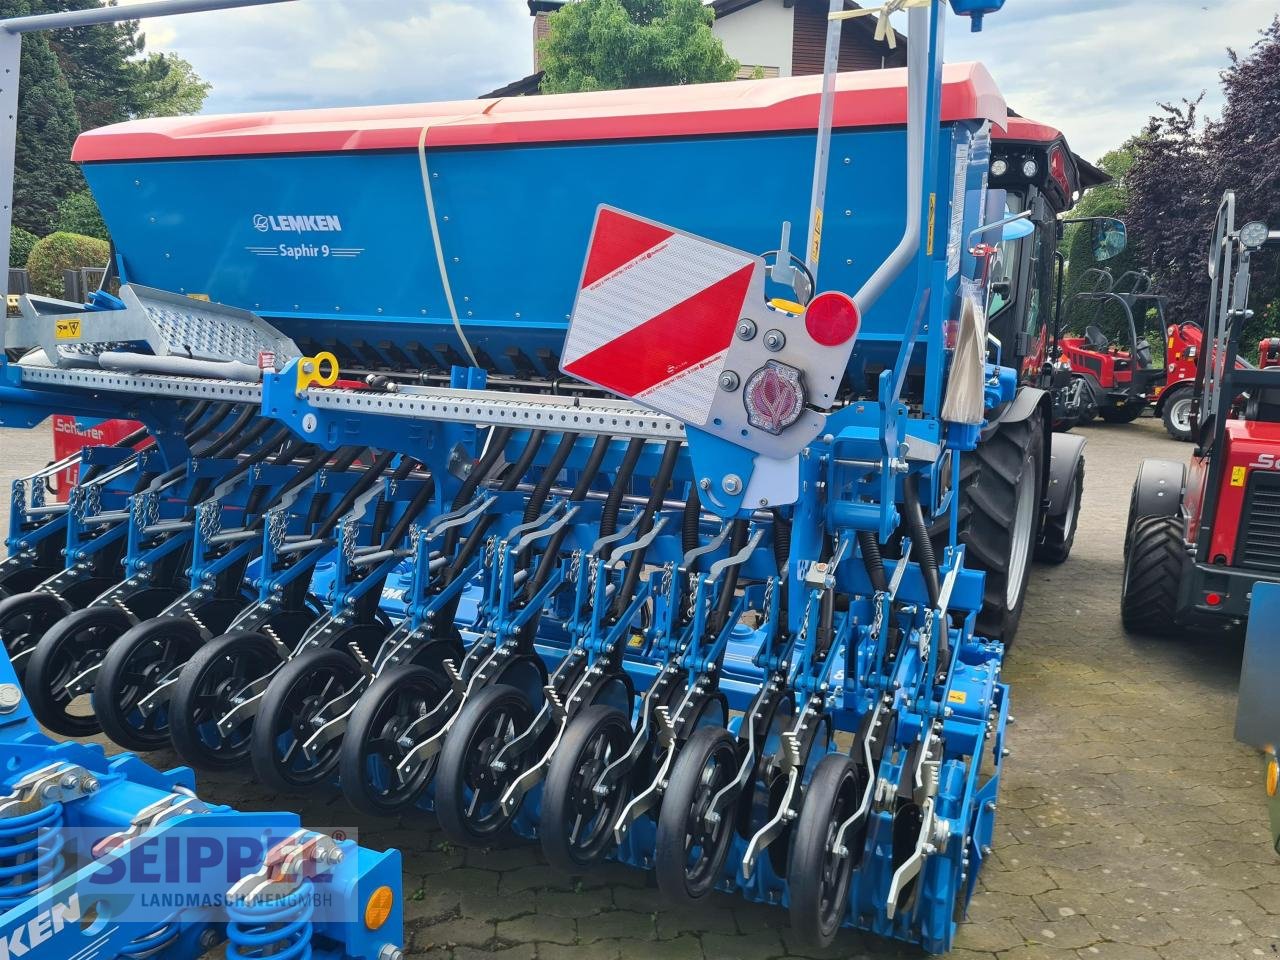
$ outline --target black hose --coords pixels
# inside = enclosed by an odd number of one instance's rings
[[[379,455],[365,472],[346,492],[312,535],[317,538],[327,537],[351,508],[353,504],[379,480],[396,454],[389,451]]]
[[[921,570],[931,607],[935,608],[939,606],[941,594],[939,568],[925,521],[918,490],[918,475],[911,475],[904,482],[904,495],[905,517],[912,540],[912,553]]]
[[[602,509],[600,527],[601,538],[612,536],[616,531],[617,517],[624,497],[637,463],[643,451],[645,441],[640,438],[633,438],[626,448],[613,485]]]
[[[870,531],[858,531],[856,537],[863,559],[864,566],[874,590],[878,592],[887,592],[889,584],[877,535]]]
[[[545,549],[534,575],[529,579],[525,595],[526,602],[534,597],[545,585],[555,567],[563,541],[570,531],[570,527],[566,524],[554,534]],[[582,471],[569,497],[570,502],[577,503],[585,499],[599,471],[613,439],[611,436],[600,435],[595,442]]]
[[[529,523],[538,517],[554,483],[577,442],[578,434],[570,432],[563,435],[552,457],[527,503],[522,519],[522,523]]]
[[[642,537],[652,528],[656,514],[670,488],[674,471],[682,445],[680,441],[670,439],[665,445],[657,473],[652,483],[650,495],[645,505],[640,522],[637,527],[637,537]],[[622,585],[617,593],[612,616],[615,621],[622,616],[637,586],[644,563],[646,550],[641,547],[630,554]]]
[[[458,510],[473,498],[481,482],[486,481],[503,454],[512,432],[511,427],[499,426],[492,430],[485,450],[460,487],[451,505],[451,510]],[[442,547],[446,555],[453,554],[461,534],[460,528],[454,527],[447,532]]]
[[[700,531],[701,505],[696,482],[691,484],[682,516],[681,539],[682,553],[687,554],[697,548],[700,543]]]
[[[393,549],[404,539],[415,520],[426,509],[434,495],[435,490],[434,478],[427,475],[419,489],[407,506],[391,531],[383,542],[384,547]]]
[[[183,437],[188,447],[192,447],[206,438],[229,414],[235,408],[229,403],[224,402],[210,405],[211,411]],[[246,407],[245,410],[253,411],[253,407]]]
[[[200,456],[208,458],[215,458],[223,454],[226,449],[232,446],[243,436],[243,432],[258,415],[258,409],[250,405],[245,405],[230,426],[219,435],[208,447],[201,451]],[[189,440],[189,445],[195,441]]]
[[[714,636],[719,634],[726,624],[734,602],[741,564],[734,564],[726,570],[725,577],[710,626],[710,635]],[[749,524],[746,519],[735,519],[731,535],[730,556],[734,556],[743,549],[746,543]]]
[[[779,625],[778,629],[780,636],[785,636],[788,630],[789,590],[789,562],[791,550],[792,524],[777,508],[772,511],[774,523],[773,552],[779,575],[778,585],[779,595]]]

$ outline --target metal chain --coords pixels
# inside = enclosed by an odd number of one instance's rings
[[[269,540],[273,552],[278,552],[285,542],[287,530],[286,512],[285,508],[277,508],[268,514],[267,523]]]
[[[199,520],[199,532],[202,540],[209,541],[221,531],[221,501],[214,499],[201,503],[198,508]]]

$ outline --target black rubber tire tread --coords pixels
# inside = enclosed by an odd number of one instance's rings
[[[791,926],[802,946],[824,948],[832,943],[848,910],[848,893],[854,865],[860,859],[861,851],[850,851],[837,889],[843,889],[843,895],[836,898],[842,906],[838,911],[825,911],[821,900],[822,882],[831,830],[843,820],[835,813],[841,791],[856,791],[859,779],[857,764],[847,754],[829,753],[819,763],[805,791],[803,807],[792,834],[791,857],[789,868]]]
[[[114,607],[99,606],[77,611],[61,619],[40,638],[29,660],[25,676],[28,701],[37,719],[50,730],[67,737],[85,737],[101,732],[101,727],[95,715],[79,716],[67,714],[62,705],[53,695],[52,674],[57,656],[72,637],[81,631],[95,627],[113,631],[116,639],[132,627],[133,621],[122,611]]]
[[[1016,511],[1016,492],[1028,452],[1033,452],[1038,470],[1044,470],[1043,419],[1039,409],[1024,421],[1000,423],[997,429],[972,452],[963,453],[961,467],[959,522],[959,539],[966,547],[966,565],[985,571],[984,604],[977,621],[977,633],[1010,644],[1014,640],[1025,602],[1026,582],[1012,607],[1007,602],[1007,576],[1013,551],[1012,536]],[[1033,525],[1031,549],[1035,546],[1036,531]],[[1030,567],[1028,563],[1023,577],[1029,581]]]
[[[278,757],[277,740],[286,707],[295,687],[317,675],[329,674],[348,690],[363,677],[359,667],[348,651],[331,648],[316,648],[307,651],[286,662],[272,678],[262,697],[261,712],[255,717],[250,738],[250,755],[254,772],[261,783],[269,788],[286,793],[301,793],[330,779],[338,764],[340,744],[333,745],[330,753],[301,773],[283,768]],[[341,694],[343,690],[338,688],[327,695],[326,701]]]
[[[1135,421],[1142,416],[1148,405],[1144,402],[1129,402],[1122,406],[1108,406],[1101,409],[1100,414],[1103,420],[1112,424],[1127,424]]]
[[[1122,622],[1127,631],[1143,635],[1168,637],[1180,631],[1175,615],[1180,585],[1188,559],[1182,532],[1184,523],[1180,516],[1139,517],[1134,524],[1125,562],[1121,601]]]
[[[585,855],[569,841],[568,833],[573,823],[574,813],[569,791],[583,761],[582,752],[602,734],[615,739],[624,751],[634,736],[629,720],[619,709],[602,704],[595,704],[582,709],[570,722],[552,758],[543,788],[539,835],[544,856],[552,866],[575,876],[602,860],[613,849],[612,824],[608,828],[607,839],[590,845]],[[619,791],[626,791],[626,778],[615,788]]]
[[[718,751],[736,755],[737,744],[732,735],[723,727],[709,725],[699,727],[686,742],[672,768],[668,786],[663,796],[656,833],[654,869],[659,890],[671,903],[688,904],[702,900],[712,892],[722,876],[724,864],[736,833],[733,816],[723,817],[719,840],[711,854],[712,869],[696,884],[691,883],[686,870],[688,859],[686,848],[688,817],[695,797],[701,786],[706,765]]]
[[[433,761],[426,761],[411,787],[392,798],[368,786],[368,759],[367,746],[382,733],[371,728],[386,705],[401,692],[398,688],[417,686],[425,689],[435,685],[437,703],[445,697],[449,681],[443,672],[426,667],[406,664],[388,669],[375,679],[359,698],[351,714],[339,754],[339,777],[345,799],[359,812],[375,816],[392,816],[413,805],[427,788],[434,776],[437,764]]]
[[[33,647],[44,633],[73,610],[62,598],[53,594],[41,592],[16,593],[0,600],[0,640],[7,655],[12,659],[14,654]],[[30,625],[25,626],[20,636],[12,636],[10,631],[6,630],[6,622],[11,624],[14,619],[31,617]],[[24,683],[27,660],[23,659],[14,667],[20,684]]]
[[[469,762],[472,758],[467,750],[473,733],[484,721],[490,710],[502,708],[523,713],[525,726],[533,720],[534,710],[526,695],[516,687],[495,683],[478,690],[468,698],[445,739],[436,776],[435,801],[437,817],[442,830],[450,840],[474,846],[490,845],[506,835],[511,819],[499,813],[496,823],[478,831],[469,821],[463,808]]]
[[[1177,441],[1188,442],[1192,440],[1192,432],[1189,428],[1185,431],[1179,430],[1172,420],[1172,411],[1177,404],[1184,399],[1192,399],[1194,387],[1190,384],[1185,383],[1172,389],[1162,397],[1162,421],[1169,436]]]
[[[170,736],[174,749],[185,762],[198,769],[210,771],[224,771],[240,768],[248,759],[251,744],[247,738],[233,750],[213,750],[205,743],[193,713],[192,701],[210,673],[231,648],[243,647],[266,663],[277,664],[281,661],[275,647],[267,637],[254,633],[232,633],[215,638],[201,647],[184,667],[175,683],[170,706]]]
[[[167,723],[142,731],[129,722],[129,715],[137,705],[137,691],[132,691],[131,703],[123,704],[125,694],[130,685],[126,670],[133,655],[146,645],[154,643],[161,637],[174,638],[180,645],[181,663],[185,663],[202,645],[202,631],[191,621],[181,617],[161,617],[145,621],[130,628],[108,651],[100,667],[92,697],[93,708],[105,734],[116,744],[130,751],[149,752],[171,746]]]
[[[1055,565],[1063,563],[1069,558],[1077,531],[1082,501],[1085,478],[1085,461],[1083,455],[1078,462],[1073,478],[1074,489],[1069,495],[1074,498],[1074,509],[1070,511],[1070,515],[1046,516],[1042,536],[1034,555],[1037,561]]]

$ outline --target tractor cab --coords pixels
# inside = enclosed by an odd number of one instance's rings
[[[1051,391],[1054,399],[1054,426],[1069,418],[1066,373],[1055,366],[1057,293],[1062,273],[1062,259],[1057,250],[1062,231],[1060,217],[1074,206],[1084,191],[1110,181],[1108,174],[1072,152],[1063,134],[1055,128],[1011,113],[1006,128],[994,128],[989,181],[990,189],[1004,191],[1007,216],[1026,214],[1034,229],[1026,236],[1002,239],[994,262],[988,307],[989,332],[1001,346],[1001,355],[1008,366],[1018,366],[1022,382]]]
[[[1094,321],[1085,325],[1082,333],[1060,337],[1059,345],[1082,407],[1076,422],[1085,422],[1100,414],[1107,422],[1128,423],[1137,418],[1160,391],[1165,381],[1164,365],[1155,362],[1147,331],[1165,331],[1165,298],[1153,290],[1150,276],[1144,272],[1128,271],[1116,279],[1107,268],[1092,268],[1084,273],[1084,288],[1072,298]],[[1115,333],[1109,336],[1098,322],[1106,323]]]
[[[1172,460],[1147,460],[1141,465],[1133,494],[1126,543],[1122,612],[1127,629],[1165,635],[1186,624],[1245,620],[1254,586],[1260,581],[1280,582],[1280,366],[1253,367],[1238,358],[1242,328],[1253,315],[1248,305],[1251,260],[1263,247],[1280,247],[1280,233],[1255,220],[1237,229],[1234,194],[1228,191],[1220,205],[1209,257],[1210,299],[1198,357],[1190,419],[1195,447],[1189,468]]]

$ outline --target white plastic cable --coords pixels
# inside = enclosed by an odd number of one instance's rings
[[[423,126],[419,136],[418,149],[420,168],[430,227],[443,290],[455,329],[473,366],[480,367],[476,356],[462,327],[451,287],[437,219],[426,154],[426,138],[430,128],[429,124]]]

